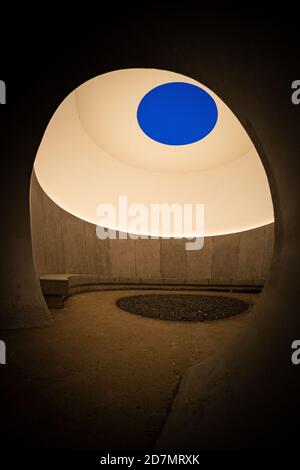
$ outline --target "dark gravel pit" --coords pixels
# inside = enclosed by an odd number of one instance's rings
[[[220,296],[180,294],[149,294],[147,295],[138,295],[119,298],[116,302],[118,307],[128,312],[146,317],[163,320],[201,322],[222,319],[244,312],[249,308],[250,304],[239,299],[230,297]]]

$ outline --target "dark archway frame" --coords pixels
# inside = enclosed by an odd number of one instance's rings
[[[52,115],[65,96],[88,79],[111,70],[133,67],[154,67],[168,69],[193,77],[213,89],[233,111],[247,131],[258,151],[268,176],[275,213],[275,247],[270,276],[259,300],[254,308],[251,320],[240,337],[230,346],[199,368],[192,369],[184,379],[172,412],[157,443],[158,447],[196,448],[290,446],[296,443],[297,434],[292,433],[291,424],[300,418],[299,393],[299,373],[290,360],[290,344],[300,336],[300,317],[297,311],[300,247],[298,235],[300,227],[300,210],[298,202],[300,195],[300,144],[298,134],[299,111],[290,101],[290,84],[297,76],[296,61],[291,48],[292,42],[262,23],[253,28],[253,22],[238,24],[211,17],[205,20],[180,15],[169,18],[169,27],[161,17],[141,15],[138,23],[134,17],[130,21],[107,19],[100,33],[92,34],[82,41],[74,34],[69,42],[63,34],[54,41],[55,54],[50,57],[46,46],[44,59],[35,54],[30,64],[32,75],[20,82],[18,77],[13,77],[8,86],[8,104],[0,111],[3,134],[8,138],[1,141],[3,162],[7,162],[4,183],[1,188],[3,205],[1,302],[0,324],[5,328],[50,325],[51,320],[40,290],[33,263],[30,228],[29,199],[30,177],[35,156],[43,134]]]

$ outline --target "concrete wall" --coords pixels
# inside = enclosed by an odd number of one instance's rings
[[[197,251],[186,251],[184,240],[140,240],[99,240],[96,236],[96,226],[73,216],[56,205],[43,191],[33,172],[31,187],[31,209],[33,248],[38,274],[61,273],[95,274],[110,282],[141,282],[205,284],[262,284],[266,278],[270,264],[273,250],[273,224],[238,234],[205,238],[203,250]]]
[[[298,26],[296,17],[274,22],[263,17],[257,21],[247,15],[235,22],[232,14],[226,20],[213,13],[210,22],[205,14],[192,14],[181,7],[176,18],[168,10],[165,18],[159,18],[157,11],[131,17],[116,24],[115,11],[112,18],[104,17],[102,28],[90,28],[90,35],[66,34],[65,23],[61,35],[56,24],[55,35],[46,32],[55,51],[55,61],[46,47],[43,54],[35,46],[38,35],[34,34],[31,48],[26,35],[18,44],[20,60],[31,73],[22,75],[22,87],[19,74],[10,74],[11,99],[9,105],[0,106],[2,179],[0,189],[2,208],[1,245],[0,327],[41,326],[49,322],[49,316],[34,269],[30,229],[29,204],[29,186],[34,159],[49,120],[63,99],[80,84],[97,75],[113,70],[132,67],[152,67],[178,71],[206,84],[221,97],[237,116],[257,148],[268,176],[276,216],[274,254],[269,276],[261,295],[254,306],[242,332],[218,354],[214,354],[209,362],[201,363],[193,376],[189,375],[184,401],[173,408],[169,418],[173,419],[159,443],[159,449],[255,448],[290,449],[299,447],[300,397],[300,369],[292,364],[290,358],[292,341],[300,337],[299,292],[300,266],[300,170],[299,107],[293,105],[290,98],[291,82],[299,73],[299,64],[296,60]],[[285,26],[290,33],[285,34]]]

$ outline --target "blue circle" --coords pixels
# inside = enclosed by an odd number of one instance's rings
[[[208,135],[215,127],[218,117],[218,110],[215,102],[211,96],[203,89],[193,84],[182,82],[171,82],[160,85],[154,88],[145,95],[140,102],[137,112],[137,119],[140,127],[145,134],[154,140],[163,144],[174,145],[184,145],[193,143],[202,139]]]

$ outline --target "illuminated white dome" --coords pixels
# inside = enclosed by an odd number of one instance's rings
[[[266,174],[259,157],[250,139],[241,124],[228,107],[209,89],[191,78],[172,72],[153,69],[127,69],[110,72],[91,79],[72,92],[61,104],[53,116],[43,137],[35,162],[35,172],[41,186],[51,199],[68,212],[91,223],[98,224],[96,210],[100,203],[110,203],[117,206],[119,195],[127,195],[129,204],[142,203],[148,207],[153,203],[193,203],[203,203],[205,207],[205,235],[216,235],[237,232],[267,224],[273,221],[273,207]],[[207,92],[217,105],[218,119],[214,128],[206,137],[194,143],[178,146],[162,144],[150,138],[140,128],[137,118],[137,109],[143,97],[151,90],[160,85],[171,82],[182,82],[196,85]],[[121,230],[120,226],[110,227]]]

